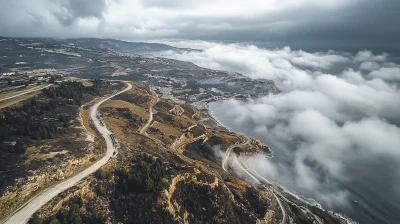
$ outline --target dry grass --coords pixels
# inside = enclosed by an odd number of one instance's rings
[[[104,117],[104,120],[107,125],[107,127],[111,129],[116,136],[117,139],[125,139],[127,135],[125,134],[130,134],[128,133],[132,131],[127,128],[127,122],[123,119],[111,117]]]
[[[173,136],[174,138],[178,138],[182,133],[181,131],[170,125],[165,124],[157,122],[155,122],[151,127],[158,129],[167,136]]]
[[[47,85],[47,84],[45,85],[39,85],[41,86],[32,85],[22,89],[9,91],[8,92],[0,93],[0,100],[7,97],[11,97],[18,94],[28,91],[35,90],[35,89],[39,89]]]
[[[86,80],[82,80],[82,84],[87,87],[93,86],[93,82],[91,81]]]
[[[196,159],[189,157],[182,153],[185,149],[186,144],[196,139],[195,136],[203,136],[203,132],[206,136],[220,136],[228,146],[242,140],[240,135],[212,128],[197,127],[187,130],[191,126],[196,125],[200,126],[198,121],[201,117],[202,113],[194,109],[190,113],[182,114],[176,103],[163,99],[153,108],[156,112],[153,121],[150,125],[145,134],[139,134],[139,128],[148,121],[149,115],[149,106],[155,103],[154,100],[157,99],[153,92],[139,85],[133,84],[134,88],[123,96],[115,100],[106,101],[100,108],[103,115],[104,121],[109,129],[115,134],[121,145],[118,156],[105,166],[108,169],[126,168],[132,166],[132,159],[144,153],[147,153],[160,158],[167,160],[173,164],[180,163],[184,164],[185,169],[179,171],[180,173],[175,176],[167,190],[168,196],[172,196],[176,185],[180,181],[190,181],[198,185],[207,185],[213,188],[223,181],[226,186],[240,201],[244,202],[247,188],[247,183],[231,176],[226,179],[228,174],[221,171],[221,167],[217,164],[211,163],[205,159]],[[141,118],[142,122],[137,122],[134,118],[127,116],[121,116],[122,114],[116,110],[119,108],[127,108],[135,115]],[[134,103],[136,102],[130,98],[136,98],[140,95],[141,99],[150,99],[147,103],[139,105]],[[214,181],[210,181],[194,174],[199,174],[201,173],[210,175],[214,177]],[[167,197],[166,209],[175,207],[171,203],[171,197]],[[171,145],[183,148],[180,150],[174,150]],[[189,174],[186,169],[194,170],[194,172]],[[266,215],[268,220],[272,220],[270,216]],[[176,110],[170,111],[174,106]],[[187,116],[197,114],[193,117]],[[176,141],[179,137],[180,141]]]
[[[226,181],[225,183],[231,191],[232,191],[237,195],[244,195],[246,191],[246,188],[248,184],[245,182],[236,178],[231,178],[231,180],[230,181]]]
[[[27,150],[25,154],[26,157],[25,164],[29,164],[33,161],[35,160],[38,161],[42,161],[54,158],[58,155],[66,154],[70,151],[66,150],[58,151],[45,153],[41,153],[41,149],[38,148],[34,146],[27,148]]]
[[[240,139],[237,135],[221,131],[217,131],[216,130],[215,135],[220,137],[224,139],[227,143],[229,145],[236,143],[238,141],[240,141]]]
[[[19,180],[16,184],[12,185],[8,193],[0,197],[0,220],[23,203],[39,192],[48,187],[55,184],[64,179],[72,176],[93,164],[97,160],[101,157],[105,151],[105,141],[95,130],[92,122],[90,118],[90,108],[97,100],[95,100],[85,105],[80,108],[78,121],[74,120],[72,125],[66,134],[61,134],[56,138],[35,143],[36,146],[29,147],[24,155],[24,165],[38,171],[33,175],[26,176],[28,179],[23,181]],[[16,103],[29,98],[41,92],[37,91],[8,100],[0,102],[0,107]],[[95,137],[95,141],[89,143],[85,138],[87,131]]]
[[[29,99],[39,94],[41,92],[39,91],[35,91],[37,92],[33,92],[19,96],[17,97],[2,101],[0,101],[0,109],[8,107],[18,103]]]
[[[95,100],[92,101],[87,104],[81,107],[79,112],[80,118],[81,123],[84,128],[89,134],[94,135],[96,134],[96,131],[91,127],[93,127],[93,123],[90,117],[90,110],[91,106],[95,103]]]
[[[142,118],[142,119],[147,120],[149,116],[147,111],[140,107],[131,103],[121,100],[111,100],[104,102],[101,106],[101,110],[104,109],[123,108],[128,108],[133,114],[137,115]]]

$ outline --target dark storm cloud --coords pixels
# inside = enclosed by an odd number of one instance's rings
[[[400,32],[398,28],[400,1],[394,0],[355,0],[349,1],[307,0],[291,1],[287,0],[271,1],[252,0],[246,1],[234,0],[230,1],[224,0],[217,1],[173,0],[168,1],[154,0],[88,0],[84,1],[74,0],[44,0],[30,1],[26,0],[14,1],[0,0],[1,5],[0,12],[0,35],[43,36],[83,36],[106,37],[125,39],[145,39],[180,38],[214,40],[251,41],[265,41],[294,43],[298,42],[317,43],[339,43],[358,44],[362,43],[394,45],[399,44]],[[36,26],[32,27],[34,21]]]
[[[192,26],[187,27],[186,38],[191,39],[195,38],[209,40],[254,41],[288,41],[289,43],[298,42],[318,43],[323,42],[335,43],[348,42],[355,44],[365,43],[372,44],[380,43],[390,45],[394,43],[399,45],[400,33],[400,29],[397,28],[400,20],[400,15],[398,11],[400,8],[400,1],[394,0],[373,1],[367,0],[360,1],[350,1],[349,5],[333,9],[310,4],[299,5],[282,12],[279,11],[267,13],[251,19],[235,16],[231,18],[226,18],[223,22],[233,25],[229,28],[222,28],[223,32],[221,30],[207,29],[207,26],[200,29],[198,24],[217,24],[222,22],[217,18],[206,18],[200,21],[193,19]],[[205,28],[208,32],[203,32]]]
[[[54,12],[54,15],[59,19],[60,23],[66,26],[70,25],[79,18],[87,18],[94,17],[102,20],[102,14],[105,9],[106,11],[106,4],[105,0],[51,0],[54,2],[59,3],[63,10],[60,12]]]
[[[294,27],[293,34],[296,34],[298,38],[304,39],[308,37],[313,41],[316,40],[324,40],[340,42],[340,41],[363,42],[372,44],[378,42],[390,42],[386,44],[398,43],[400,35],[400,29],[396,28],[400,19],[400,15],[398,11],[400,8],[400,1],[396,0],[383,0],[381,1],[362,1],[346,10],[338,11],[330,14],[325,18],[321,15],[312,16],[316,14],[311,13],[312,19],[308,21],[302,26]],[[312,36],[309,35],[311,32]]]

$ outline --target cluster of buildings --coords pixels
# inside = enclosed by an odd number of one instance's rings
[[[52,81],[51,80],[53,76],[64,76],[58,72],[54,69],[36,69],[34,70],[24,71],[22,70],[0,73],[0,92],[10,91],[14,89],[21,88],[31,85],[36,85]]]

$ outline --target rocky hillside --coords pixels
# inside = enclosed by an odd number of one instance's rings
[[[346,223],[332,214],[306,204],[287,194],[279,188],[262,182],[262,180],[250,181],[245,177],[238,178],[234,170],[234,160],[226,159],[230,156],[236,158],[237,166],[246,165],[243,158],[250,154],[260,153],[269,154],[269,148],[256,139],[252,139],[228,131],[221,127],[204,111],[199,111],[194,107],[159,98],[155,92],[146,86],[135,84],[132,90],[116,97],[102,105],[101,113],[107,126],[112,130],[119,141],[119,153],[104,167],[93,176],[68,191],[61,194],[40,210],[31,221],[31,223],[291,223]],[[250,179],[255,178],[248,169]]]
[[[31,97],[0,109],[0,221],[9,214],[45,188],[74,175],[82,169],[91,165],[102,156],[104,143],[103,138],[95,142],[93,138],[95,134],[91,129],[91,123],[88,118],[90,106],[94,99],[121,89],[124,85],[120,82],[112,83],[99,80],[90,81],[76,80],[65,80],[39,92]]]

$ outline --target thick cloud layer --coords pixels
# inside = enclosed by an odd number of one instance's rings
[[[392,62],[389,54],[374,55],[369,51],[360,51],[356,55],[331,51],[327,52],[309,53],[302,51],[293,51],[288,47],[282,49],[268,50],[250,46],[232,44],[226,45],[200,42],[196,44],[205,51],[178,53],[165,51],[164,56],[193,62],[201,66],[233,72],[240,72],[252,78],[265,78],[274,80],[283,92],[276,95],[271,95],[243,102],[232,100],[210,105],[214,115],[231,129],[259,137],[271,147],[275,154],[273,160],[258,156],[250,158],[249,164],[270,180],[278,182],[286,187],[303,195],[314,198],[325,207],[348,213],[363,223],[373,220],[372,216],[380,221],[393,219],[388,223],[394,223],[395,211],[400,209],[397,202],[400,198],[398,187],[400,183],[400,91],[398,87],[400,75],[400,65]],[[362,207],[372,214],[358,217],[351,205],[356,202],[363,203]],[[386,214],[379,213],[380,210],[387,212]]]
[[[83,1],[79,0],[53,0],[53,2],[58,3],[58,6],[62,9],[61,12],[54,12],[54,14],[59,20],[62,25],[68,26],[75,22],[77,19],[84,18],[91,18],[103,19],[103,13],[106,9],[106,4],[105,0],[87,0]]]
[[[396,0],[385,0],[381,1],[367,0],[295,0],[249,0],[245,1],[237,0],[199,0],[87,0],[83,1],[75,0],[22,0],[16,1],[0,0],[0,35],[15,36],[98,37],[107,37],[131,40],[142,40],[166,38],[200,39],[215,40],[250,41],[296,43],[300,42],[316,44],[324,43],[339,44],[384,45],[388,46],[399,45],[400,33],[398,27],[400,2]]]

